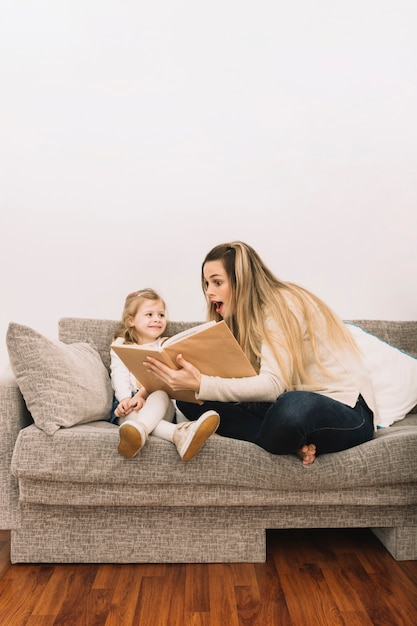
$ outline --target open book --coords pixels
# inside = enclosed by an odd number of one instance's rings
[[[211,321],[183,331],[165,340],[161,347],[156,347],[134,344],[112,344],[111,347],[137,379],[146,389],[148,393],[161,389],[167,392],[171,398],[197,403],[194,392],[189,390],[175,392],[168,386],[149,372],[143,364],[148,355],[158,359],[173,369],[179,369],[176,359],[177,354],[182,354],[185,359],[200,370],[201,374],[230,378],[238,378],[257,375],[255,371],[232,333],[224,321],[219,322]]]

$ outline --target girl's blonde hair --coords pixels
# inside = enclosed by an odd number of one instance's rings
[[[300,324],[290,305],[293,302],[305,319],[314,361],[323,372],[329,375],[320,362],[317,350],[316,328],[313,318],[319,310],[327,328],[328,340],[341,350],[357,350],[356,345],[342,320],[319,298],[304,288],[293,283],[282,281],[274,275],[251,246],[240,241],[216,245],[206,256],[202,265],[202,288],[206,294],[206,282],[204,278],[204,266],[209,261],[221,261],[227,275],[231,291],[231,315],[224,319],[245,353],[257,371],[259,371],[261,356],[260,350],[263,340],[268,343],[282,371],[287,390],[315,384],[307,375],[309,358]],[[282,332],[279,338],[271,336],[266,325],[267,318],[274,318]],[[220,317],[207,297],[207,319],[221,321]],[[286,354],[285,362],[281,354],[283,349]]]
[[[143,304],[147,300],[155,301],[160,300],[163,306],[166,311],[166,304],[162,297],[157,292],[150,288],[145,288],[145,289],[131,293],[127,296],[125,302],[123,310],[121,323],[120,327],[116,333],[115,338],[119,337],[123,337],[125,343],[141,343],[140,338],[135,328],[129,324],[129,319],[135,317],[139,309]]]

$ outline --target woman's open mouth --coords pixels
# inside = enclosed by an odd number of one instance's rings
[[[222,303],[224,302],[214,301],[212,303],[215,309],[216,313],[221,315],[223,308],[224,304]]]

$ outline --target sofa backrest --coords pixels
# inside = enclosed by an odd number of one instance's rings
[[[96,346],[106,367],[109,369],[110,363],[110,345],[121,322],[114,320],[69,317],[59,320],[59,339],[65,343],[90,342]],[[354,323],[385,341],[410,354],[417,358],[417,321],[355,320],[350,320]],[[166,335],[171,336],[186,329],[201,323],[201,321],[173,321],[168,323]]]

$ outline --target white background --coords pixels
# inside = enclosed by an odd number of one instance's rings
[[[205,3],[198,0],[2,0],[0,11],[0,203],[0,299],[1,367],[7,363],[5,336],[9,321],[24,323],[55,339],[59,317],[69,316],[119,319],[126,294],[149,285],[166,297],[170,319],[203,320],[206,311],[200,287],[200,264],[207,251],[217,243],[239,238],[253,245],[278,277],[300,283],[324,298],[342,318],[417,319],[416,256],[417,212],[417,2],[411,0],[213,0]]]

